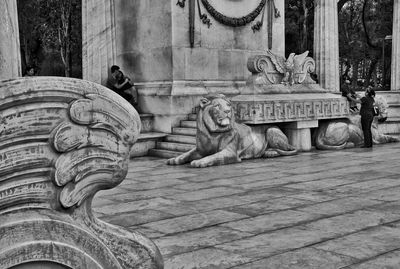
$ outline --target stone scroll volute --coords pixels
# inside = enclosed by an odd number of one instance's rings
[[[23,264],[40,263],[69,268],[99,268],[108,269],[139,268],[148,269],[163,268],[162,258],[156,246],[148,239],[136,232],[129,232],[119,227],[102,222],[92,214],[91,202],[95,194],[100,190],[114,188],[126,177],[130,150],[137,139],[140,131],[140,117],[133,107],[118,95],[100,85],[82,80],[51,77],[37,77],[0,81],[0,235],[0,268],[9,268]]]
[[[298,55],[291,53],[287,59],[282,56],[277,55],[268,50],[264,53],[266,54],[255,55],[249,58],[247,64],[248,69],[252,74],[252,78],[254,79],[254,83],[266,85],[279,84],[286,84],[290,85],[297,84],[315,84],[315,81],[311,79],[310,74],[315,71],[315,61],[310,57],[308,57],[308,51]]]

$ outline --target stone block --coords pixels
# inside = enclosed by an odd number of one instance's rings
[[[285,128],[288,129],[303,129],[307,128],[307,129],[311,128],[315,128],[318,127],[318,120],[311,120],[307,121],[302,121],[290,122],[292,123],[285,124]]]
[[[172,52],[171,47],[165,47],[167,48],[162,48],[146,50],[140,51],[142,52],[134,51],[126,52],[126,53],[118,55],[117,60],[125,74],[131,77],[135,83],[139,82],[148,81],[162,81],[167,80],[167,81],[172,79]]]
[[[195,49],[184,49],[185,55],[185,80],[218,80],[218,50],[214,49],[202,48],[197,48]]]

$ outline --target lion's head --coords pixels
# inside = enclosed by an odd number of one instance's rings
[[[201,118],[200,116],[202,122],[210,133],[216,133],[225,132],[231,130],[233,125],[233,109],[229,100],[222,94],[218,94],[216,95],[212,95],[202,98],[200,102],[200,110]]]
[[[388,106],[387,102],[385,98],[381,96],[376,96],[375,99],[375,105],[377,105],[379,109],[379,114],[377,117],[377,118],[379,122],[383,122],[386,121],[388,115],[387,110]]]

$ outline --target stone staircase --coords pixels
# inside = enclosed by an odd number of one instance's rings
[[[179,127],[174,127],[171,134],[166,135],[163,139],[163,141],[157,141],[154,149],[149,149],[148,155],[157,157],[166,158],[170,158],[175,157],[194,148],[196,144],[196,125],[197,113],[192,113],[188,115],[187,120],[182,120]]]
[[[149,150],[156,147],[156,143],[163,140],[167,135],[166,133],[153,132],[153,114],[140,114],[141,124],[142,122],[142,128],[141,132],[137,141],[132,148],[130,154],[130,158],[144,156],[148,155]]]

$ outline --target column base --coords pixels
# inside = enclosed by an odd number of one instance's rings
[[[295,122],[288,124],[287,128],[284,129],[286,129],[286,133],[288,137],[289,143],[293,146],[299,151],[310,151],[312,146],[311,133],[311,128],[315,128],[318,127],[318,120],[313,120],[311,121],[303,121]]]

